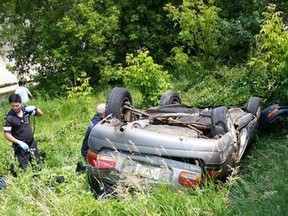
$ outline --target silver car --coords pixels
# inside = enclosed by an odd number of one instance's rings
[[[206,178],[223,179],[229,175],[230,169],[236,163],[240,161],[247,147],[253,138],[259,123],[261,112],[261,99],[257,97],[250,97],[246,107],[233,107],[227,106],[203,108],[197,108],[181,105],[181,99],[177,92],[169,91],[162,95],[159,107],[153,107],[143,110],[133,108],[132,98],[127,88],[117,87],[112,89],[107,98],[106,105],[106,118],[94,126],[89,137],[88,165],[87,169],[88,181],[91,188],[99,195],[108,191],[113,193],[115,185],[124,185],[128,187],[137,180],[136,185],[153,185],[154,183],[169,184],[194,188],[199,186]]]

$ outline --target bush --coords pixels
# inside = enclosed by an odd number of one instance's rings
[[[128,54],[126,57],[126,61],[128,66],[124,68],[120,66],[117,71],[112,68],[105,68],[107,69],[102,77],[102,82],[117,81],[118,84],[120,79],[123,81],[124,87],[131,89],[141,93],[142,97],[142,105],[145,106],[157,105],[161,95],[167,90],[169,90],[172,88],[171,81],[171,77],[167,71],[163,70],[163,66],[159,65],[154,62],[153,58],[149,56],[149,51],[143,51],[145,52],[140,52],[138,56],[134,56],[133,54]]]

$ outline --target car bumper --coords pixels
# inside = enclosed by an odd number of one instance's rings
[[[113,168],[105,169],[105,167],[97,168],[100,162],[98,158],[98,165],[90,160],[90,164],[87,168],[87,173],[90,185],[94,191],[99,190],[100,185],[113,185],[118,184],[128,186],[133,188],[140,185],[159,184],[166,184],[178,186],[185,186],[194,188],[200,185],[202,177],[202,167],[192,164],[185,163],[177,161],[156,156],[140,155],[136,155],[107,150],[105,150],[100,153],[107,159],[112,158],[115,163]]]

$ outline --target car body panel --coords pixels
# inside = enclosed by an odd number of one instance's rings
[[[178,135],[166,133],[165,127],[159,126],[157,127],[162,129],[162,132],[135,128],[132,126],[133,122],[126,125],[125,131],[121,131],[109,123],[104,121],[93,128],[89,137],[90,148],[94,150],[99,151],[104,148],[109,148],[132,153],[139,153],[170,157],[193,158],[198,158],[204,161],[205,164],[222,164],[226,160],[228,155],[233,151],[234,146],[234,138],[231,133],[227,133],[219,139],[196,138],[192,136],[189,136],[189,133]]]
[[[288,115],[288,106],[277,103],[277,104],[270,105],[270,106],[264,109],[263,110],[261,113],[260,123],[261,127],[269,126],[269,125],[277,119],[281,117],[286,116]]]

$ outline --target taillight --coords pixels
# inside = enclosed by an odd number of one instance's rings
[[[195,188],[200,185],[201,181],[201,174],[189,172],[182,171],[179,176],[179,179],[178,180],[181,185],[188,187]]]
[[[98,153],[94,152],[90,150],[88,150],[87,159],[88,163],[95,168],[101,170],[108,170],[114,168],[116,164],[116,158],[112,156],[102,155]]]
[[[273,117],[278,111],[278,109],[274,109],[276,110],[271,111],[268,115],[269,118]]]

